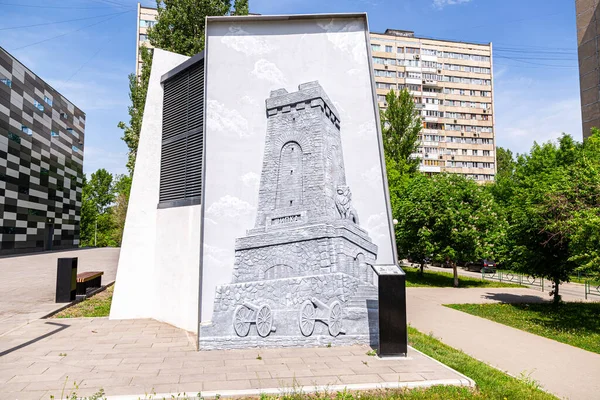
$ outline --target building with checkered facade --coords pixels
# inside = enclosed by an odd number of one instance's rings
[[[83,161],[85,114],[76,106],[0,47],[0,255],[77,247],[79,243],[79,228],[83,175]]]

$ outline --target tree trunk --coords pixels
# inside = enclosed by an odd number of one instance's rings
[[[554,281],[553,298],[553,303],[556,304],[560,303],[561,299],[561,297],[559,293],[559,285],[560,281],[559,279],[555,279]]]
[[[457,288],[459,287],[459,282],[458,275],[457,264],[453,262],[451,264],[453,269],[454,281],[454,287]]]
[[[424,264],[425,263],[421,262],[420,267],[420,274],[423,275],[424,271]]]

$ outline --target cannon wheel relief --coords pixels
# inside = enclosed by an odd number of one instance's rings
[[[251,324],[255,323],[259,336],[264,337],[275,331],[273,324],[273,314],[271,308],[267,305],[257,306],[250,303],[245,303],[242,305],[237,307],[234,313],[233,326],[235,333],[242,338],[249,334]]]
[[[305,336],[311,336],[314,330],[316,321],[319,320],[328,325],[330,335],[336,337],[341,333],[345,333],[342,327],[343,311],[340,301],[333,301],[329,307],[324,303],[313,297],[312,299],[304,301],[301,306],[299,312],[299,325],[301,333]]]

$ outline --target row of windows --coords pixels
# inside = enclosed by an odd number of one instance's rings
[[[416,85],[413,84],[411,90],[427,92],[428,93],[440,93],[458,95],[477,97],[491,97],[491,91],[476,90],[452,88],[440,88]],[[400,90],[406,86],[402,84],[384,83],[378,82],[376,87],[383,89],[396,89]],[[376,70],[375,75],[377,76],[394,77],[395,72],[391,71],[383,71]],[[405,78],[405,73],[403,72],[398,72],[398,77]],[[479,106],[483,109],[488,107]],[[480,107],[472,107],[476,109]],[[387,74],[382,73],[387,72]]]
[[[456,131],[472,132],[485,133],[489,133],[493,132],[491,127],[476,126],[465,125],[453,124],[445,124],[445,130]]]
[[[448,112],[433,110],[423,110],[423,116],[430,117],[447,118],[460,119],[471,120],[488,121],[490,120],[490,116],[486,114],[474,114],[466,113]]]
[[[446,150],[446,154],[449,155],[475,156],[481,156],[485,157],[487,156],[491,156],[491,154],[490,150],[481,150],[472,149],[474,150],[469,149],[465,149],[447,148]]]
[[[493,144],[493,139],[489,138],[474,138],[464,137],[446,136],[446,142],[449,143],[471,144]]]
[[[444,88],[443,91],[444,94],[465,95],[465,96],[486,97],[491,97],[491,91],[470,90],[468,89],[446,88]]]
[[[490,68],[478,67],[461,65],[451,64],[444,64],[443,67],[445,70],[458,71],[476,73],[490,74],[491,72]]]
[[[486,79],[470,78],[462,77],[448,76],[444,75],[441,80],[444,82],[459,83],[479,85],[487,85],[487,86],[491,85],[491,81],[490,79]]]
[[[486,121],[490,120],[490,116],[486,114],[475,114],[465,113],[449,112],[445,112],[445,115],[442,111],[442,115],[446,118],[462,119],[471,120],[477,120]]]
[[[19,136],[9,132],[8,137],[9,139],[14,141],[17,143],[21,143],[21,139]],[[22,125],[21,130],[29,136],[32,136],[33,132],[32,129],[24,125]],[[81,152],[81,149],[79,147],[72,145],[72,150],[76,152]],[[59,137],[58,133],[54,131],[51,131],[51,137]],[[67,128],[68,132],[74,135],[76,135],[76,134],[72,128]]]
[[[12,88],[12,82],[10,79],[6,78],[0,78],[0,82]],[[34,106],[39,110],[43,112],[44,111],[44,107],[41,103],[36,100],[34,100]],[[53,104],[53,100],[46,96],[44,96],[44,102],[48,104],[51,108]]]
[[[150,20],[145,20],[141,19],[140,22],[140,27],[147,28],[151,28],[155,26],[156,25],[156,21]]]
[[[490,168],[494,168],[494,163],[488,162],[474,162],[456,161],[452,161],[448,160],[447,162],[446,160],[446,167],[459,168],[484,168],[488,169]]]
[[[466,174],[465,177],[468,177],[466,178],[480,181],[493,181],[494,179],[494,175],[486,174]]]
[[[487,109],[491,109],[491,103],[473,102],[453,100],[449,100],[445,99],[446,100],[443,100],[443,105],[447,106],[471,108],[479,108],[487,110]],[[439,104],[442,104],[442,103],[441,99]],[[439,99],[435,99],[433,100],[437,100]]]
[[[448,52],[438,50],[430,49],[423,49],[412,47],[402,47],[398,46],[396,49],[396,53],[419,54],[447,58],[467,60],[474,61],[479,61],[490,62],[490,56],[485,56],[462,53]],[[394,46],[388,45],[383,46],[383,51],[390,53],[394,53]],[[379,44],[371,44],[372,51],[382,51],[382,46]]]
[[[492,139],[480,138],[448,137],[439,135],[425,134],[419,137],[419,140],[427,142],[437,142],[460,143],[481,144],[492,144]],[[475,150],[461,149],[461,155],[484,156],[491,156],[491,150]],[[448,148],[446,154],[451,155],[458,155],[458,149]]]
[[[421,165],[430,166],[443,166],[445,165],[444,161],[436,160],[431,160],[425,159],[421,161]]]
[[[431,110],[423,110],[423,116],[430,117],[444,117],[444,113],[443,111]]]
[[[373,60],[374,64],[391,65],[395,65],[409,67],[420,67],[421,65],[419,60],[400,60],[385,58],[373,57]]]

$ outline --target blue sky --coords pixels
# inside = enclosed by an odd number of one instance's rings
[[[250,11],[263,14],[346,12],[367,11],[371,31],[382,32],[387,28],[414,30],[417,36],[477,42],[492,42],[494,46],[494,71],[496,130],[497,144],[519,153],[527,152],[532,143],[554,139],[565,131],[581,141],[581,121],[576,47],[575,2],[570,0],[279,0],[250,0]],[[114,173],[125,173],[126,147],[120,139],[122,132],[116,125],[120,120],[128,121],[128,74],[135,70],[136,0],[0,0],[0,45],[87,113],[85,158],[84,169],[87,174],[103,167]],[[141,4],[152,6],[156,1],[144,0]]]

